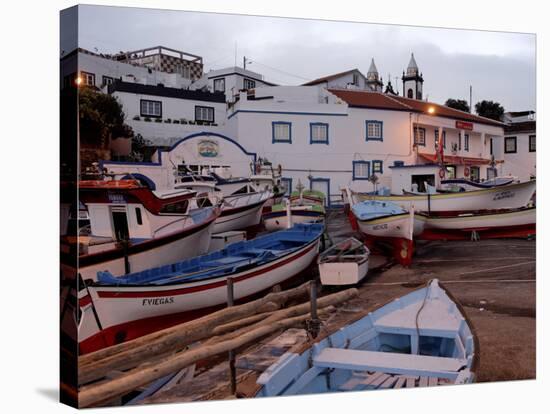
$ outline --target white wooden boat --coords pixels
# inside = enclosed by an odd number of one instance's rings
[[[536,180],[526,182],[502,186],[486,189],[471,191],[452,193],[439,194],[397,195],[383,196],[366,194],[346,190],[347,194],[351,197],[350,205],[366,200],[387,201],[395,203],[407,210],[414,206],[415,211],[437,212],[458,211],[468,211],[504,209],[511,209],[524,207],[528,205],[536,189]]]
[[[227,278],[233,278],[235,300],[246,298],[292,278],[306,269],[317,257],[323,226],[318,224],[297,224],[291,229],[266,235],[252,240],[235,243],[222,250],[210,254],[116,278],[108,272],[100,272],[96,283],[87,283],[84,289],[79,292],[78,300],[82,316],[78,332],[80,351],[84,353],[125,341],[210,312],[227,302]]]
[[[441,189],[445,191],[472,191],[491,188],[504,186],[509,185],[515,182],[518,182],[517,177],[513,177],[498,177],[488,180],[481,182],[477,182],[473,181],[463,178],[441,180]]]
[[[389,303],[327,336],[318,338],[304,347],[293,349],[281,356],[279,360],[262,373],[257,382],[260,387],[257,396],[293,395],[360,390],[367,390],[469,383],[475,380],[479,357],[478,341],[475,332],[462,308],[437,281],[433,280],[426,286]]]
[[[369,259],[370,251],[362,242],[354,238],[350,238],[338,243],[321,253],[318,258],[318,263],[321,283],[324,285],[351,285],[359,283],[367,274],[369,265]]]
[[[413,237],[422,233],[424,226],[424,221],[415,219],[414,209],[412,207],[409,212],[394,203],[374,200],[370,200],[354,204],[351,209],[356,219],[359,230],[365,235],[376,238],[400,238],[409,240],[413,240]]]
[[[323,223],[324,221],[326,212],[323,206],[317,204],[295,205],[290,205],[290,225],[289,222],[289,212],[287,206],[283,204],[278,204],[273,206],[267,211],[263,213],[262,220],[267,231],[275,231],[287,228],[295,223]]]
[[[214,233],[218,233],[236,230],[242,230],[260,224],[262,217],[263,208],[267,201],[270,200],[273,194],[268,190],[242,194],[235,194],[230,196],[224,197],[222,201],[221,214],[216,220],[213,231]]]
[[[527,207],[521,209],[511,210],[483,211],[477,212],[463,213],[456,215],[439,215],[421,216],[417,219],[424,220],[426,229],[439,229],[460,230],[481,229],[507,228],[519,226],[536,225],[536,207]]]
[[[215,222],[220,214],[220,209],[216,207],[199,208],[197,204],[196,193],[188,190],[173,190],[162,192],[155,192],[133,180],[111,181],[80,181],[79,186],[79,199],[87,206],[91,232],[90,236],[79,236],[77,240],[66,240],[62,249],[62,271],[68,274],[78,272],[85,279],[96,280],[97,272],[107,270],[114,275],[118,276],[131,272],[139,271],[196,256],[207,252]],[[64,263],[70,263],[71,247],[78,248],[78,269],[72,269],[70,265],[64,267]]]

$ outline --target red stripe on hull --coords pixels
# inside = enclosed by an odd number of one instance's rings
[[[491,228],[471,229],[455,230],[443,229],[439,230],[435,229],[425,229],[421,235],[415,238],[422,240],[471,240],[471,232],[475,230],[482,239],[509,238],[526,238],[530,236],[536,235],[536,224],[530,225],[509,226],[502,228]]]

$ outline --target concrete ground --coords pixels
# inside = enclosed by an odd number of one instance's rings
[[[478,335],[480,347],[480,363],[477,382],[528,379],[536,378],[536,285],[536,244],[534,240],[510,239],[494,239],[474,242],[468,241],[450,241],[418,242],[412,266],[408,269],[396,264],[391,267],[369,273],[361,285],[359,297],[351,301],[346,306],[373,309],[392,299],[408,292],[433,278],[438,278],[463,306]],[[331,212],[328,222],[329,233],[333,239],[338,240],[354,234],[346,218],[341,212]]]

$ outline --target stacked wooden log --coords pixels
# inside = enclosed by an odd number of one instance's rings
[[[309,292],[310,282],[293,289],[269,294],[262,298],[244,304],[223,309],[198,319],[156,332],[142,337],[79,357],[79,407],[96,406],[114,399],[165,376],[178,371],[197,362],[244,346],[275,332],[293,327],[301,327],[309,317],[310,303],[306,302],[284,308],[283,306],[290,301],[302,298]],[[346,301],[357,295],[357,289],[349,289],[344,291],[322,297],[316,300],[320,318],[330,312],[336,304]],[[189,349],[186,347],[201,340],[201,345]]]

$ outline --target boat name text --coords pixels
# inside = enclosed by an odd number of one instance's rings
[[[143,299],[142,302],[142,306],[155,306],[169,304],[173,304],[174,302],[174,298],[172,297],[162,297],[164,298],[147,299]]]
[[[508,198],[513,198],[515,195],[515,193],[511,191],[504,191],[498,193],[493,197],[493,201],[495,201]]]

